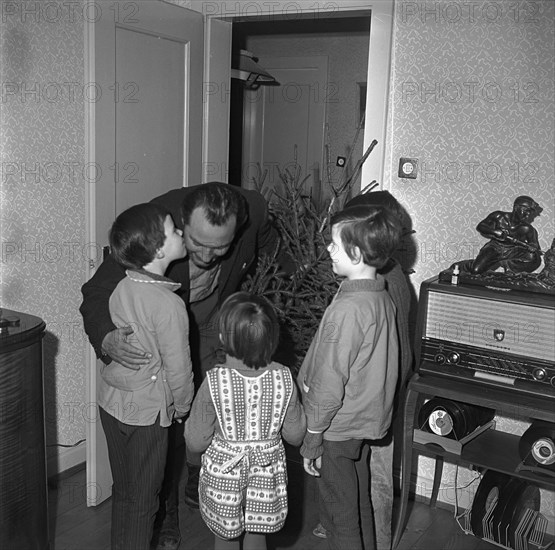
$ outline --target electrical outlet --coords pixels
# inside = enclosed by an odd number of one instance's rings
[[[398,177],[403,178],[416,179],[418,170],[418,159],[401,157],[399,162]]]

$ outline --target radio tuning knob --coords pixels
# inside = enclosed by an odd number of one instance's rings
[[[545,379],[547,375],[546,371],[543,368],[539,367],[533,370],[533,375],[534,379],[539,380],[541,380],[540,381]]]
[[[434,359],[437,364],[444,364],[446,361],[446,357],[442,354],[437,354]]]
[[[448,357],[448,362],[451,363],[455,364],[459,363],[460,359],[460,355],[459,354],[455,352],[451,352]]]

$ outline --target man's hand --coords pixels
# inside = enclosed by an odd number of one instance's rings
[[[321,469],[322,458],[321,456],[315,459],[311,459],[303,458],[303,464],[305,472],[315,477],[320,477],[319,469]]]
[[[152,355],[133,345],[127,342],[127,336],[133,334],[133,330],[131,326],[126,326],[112,331],[106,334],[102,343],[102,351],[111,357],[115,361],[123,366],[133,370],[138,370],[143,366],[149,364]]]

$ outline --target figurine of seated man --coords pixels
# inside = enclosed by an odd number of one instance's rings
[[[531,225],[534,220],[542,211],[542,207],[531,198],[527,196],[520,196],[515,199],[512,212],[494,211],[479,223],[476,229],[483,237],[491,239],[488,243],[483,246],[470,266],[471,273],[476,275],[502,267],[507,271],[531,273],[541,265],[541,252],[536,229]]]

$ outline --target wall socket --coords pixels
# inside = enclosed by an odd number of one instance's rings
[[[398,175],[399,178],[403,178],[416,179],[418,170],[418,159],[412,158],[408,158],[402,157],[399,162]]]

